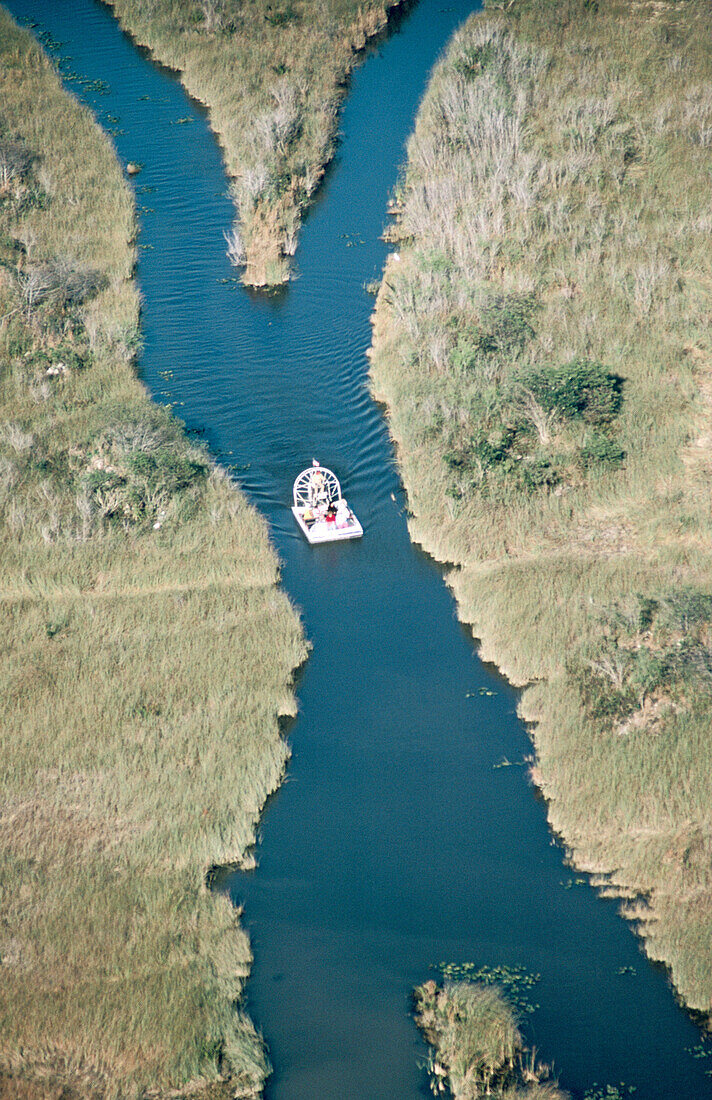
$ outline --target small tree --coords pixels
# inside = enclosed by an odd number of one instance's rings
[[[23,178],[30,168],[32,161],[32,155],[20,144],[4,138],[0,142],[0,191],[7,191],[14,183]]]
[[[517,376],[512,384],[511,397],[515,410],[536,429],[542,444],[549,443],[553,426],[557,420],[572,421],[579,419],[598,426],[609,423],[619,411],[621,400],[621,380],[598,363],[578,358],[563,366],[541,366],[531,367]]]

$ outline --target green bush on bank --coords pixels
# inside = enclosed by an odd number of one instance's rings
[[[443,462],[457,477],[448,492],[460,500],[470,491],[501,492],[502,486],[492,487],[492,476],[521,491],[531,492],[581,480],[604,466],[614,467],[622,463],[625,453],[616,440],[605,434],[619,413],[621,401],[621,379],[606,371],[602,365],[584,360],[575,360],[561,366],[533,365],[512,371],[491,394],[488,409],[481,400],[477,418],[479,423],[475,433],[468,438],[460,430],[457,448],[443,453]],[[455,373],[461,368],[456,351],[451,360]],[[583,435],[575,430],[581,422],[590,428]],[[471,476],[472,482],[463,481],[464,473]]]
[[[278,585],[278,570],[263,521],[168,412],[153,405],[136,378],[132,363],[138,343],[138,294],[133,279],[134,207],[110,144],[86,111],[65,94],[42,51],[0,8],[0,727],[0,1094],[134,1098],[148,1095],[256,1096],[269,1069],[261,1040],[238,1005],[252,956],[232,905],[206,890],[205,873],[217,864],[245,861],[261,806],[281,778],[289,750],[279,733],[278,717],[294,711],[290,677],[306,653],[297,617]]]
[[[549,801],[550,820],[583,867],[612,876],[613,889],[650,899],[628,906],[652,956],[666,961],[686,1002],[703,1013],[712,1011],[712,906],[710,768],[707,607],[712,556],[711,487],[712,373],[709,185],[712,151],[712,38],[706,4],[593,4],[580,1],[516,0],[468,20],[435,70],[408,147],[408,162],[397,190],[398,217],[390,235],[399,245],[399,259],[387,263],[375,311],[372,377],[377,396],[387,403],[409,502],[412,535],[436,556],[459,567],[450,577],[462,619],[472,624],[485,652],[518,682],[537,681],[523,695],[522,712],[536,723],[537,779]],[[612,626],[624,614],[649,617],[647,625]],[[486,313],[490,301],[503,319],[504,329]]]
[[[689,586],[654,597],[635,595],[624,606],[614,605],[601,615],[601,633],[594,645],[569,660],[568,673],[578,684],[584,708],[591,719],[627,719],[634,715],[642,717],[648,703],[656,708],[656,733],[664,734],[664,721],[685,710],[696,712],[701,717],[708,711],[712,700],[712,595]]]

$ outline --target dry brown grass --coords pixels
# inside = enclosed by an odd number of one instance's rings
[[[446,981],[439,987],[432,979],[414,990],[415,1018],[432,1049],[428,1064],[432,1091],[436,1096],[450,1093],[455,1100],[479,1100],[485,1096],[501,1100],[567,1100],[567,1096],[549,1077],[549,1069],[536,1061],[534,1053],[526,1049],[518,1025],[517,1014],[501,990],[495,985],[459,979]]]
[[[572,848],[580,865],[608,873],[614,889],[649,897],[642,928],[650,955],[665,960],[687,1004],[708,1014],[712,1007],[712,800],[710,796],[710,574],[712,559],[709,366],[712,307],[709,182],[712,159],[712,39],[706,3],[631,5],[515,0],[473,18],[457,36],[434,76],[419,115],[397,201],[400,260],[388,263],[375,315],[372,373],[376,393],[387,402],[412,515],[411,532],[437,558],[460,566],[450,577],[462,617],[482,640],[482,651],[519,684],[537,682],[523,694],[522,713],[536,723],[537,781],[549,800],[550,823]],[[595,401],[572,412],[551,387],[570,362],[597,363],[622,380],[620,407],[594,423]],[[549,378],[550,389],[532,390],[531,377]]]
[[[110,144],[85,110],[64,93],[53,70],[31,38],[0,11],[0,163],[11,166],[0,179],[0,715],[3,764],[0,777],[0,1094],[18,1098],[137,1097],[179,1090],[181,1096],[255,1096],[268,1069],[262,1043],[238,1005],[251,958],[249,942],[230,903],[206,890],[205,873],[216,864],[245,859],[261,807],[282,776],[289,749],[279,732],[279,716],[295,712],[291,675],[306,653],[298,618],[278,585],[278,565],[263,521],[204,452],[187,442],[177,421],[151,403],[132,369],[139,313],[133,270],[134,207]],[[31,279],[43,290],[28,298]]]

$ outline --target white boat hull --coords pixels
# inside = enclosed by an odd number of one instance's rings
[[[302,513],[305,509],[294,506],[292,511],[299,526],[308,541],[314,544],[360,538],[363,534],[363,529],[360,523],[352,512],[348,525],[339,526],[334,522],[328,523],[324,520],[317,520],[310,526],[304,521]]]

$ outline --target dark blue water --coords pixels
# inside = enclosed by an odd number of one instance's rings
[[[355,74],[343,118],[343,143],[300,241],[295,283],[275,297],[251,295],[235,284],[222,237],[233,216],[219,154],[202,110],[188,101],[174,77],[154,65],[119,32],[108,11],[91,0],[11,0],[12,12],[37,21],[63,43],[64,69],[110,83],[105,95],[86,84],[69,83],[114,133],[119,157],[145,165],[135,183],[141,218],[139,277],[144,298],[142,376],[157,400],[169,403],[234,472],[269,522],[284,565],[284,584],[301,609],[314,650],[298,685],[300,716],[290,732],[294,752],[288,780],[265,813],[256,873],[224,877],[221,885],[244,906],[256,956],[248,1007],[265,1035],[276,1070],[267,1090],[270,1100],[410,1100],[424,1092],[423,1049],[409,1014],[409,991],[443,961],[524,967],[541,975],[526,1035],[578,1096],[595,1082],[636,1085],[638,1098],[712,1098],[711,1060],[691,1058],[700,1033],[677,1005],[664,972],[647,963],[629,927],[586,885],[575,885],[522,767],[496,768],[503,757],[518,762],[531,748],[510,687],[477,659],[437,567],[410,544],[386,426],[366,387],[371,302],[362,287],[382,269],[384,212],[429,69],[452,32],[473,7],[465,0],[423,0]],[[289,509],[292,479],[315,456],[336,471],[367,532],[362,542],[310,549],[297,533]]]

